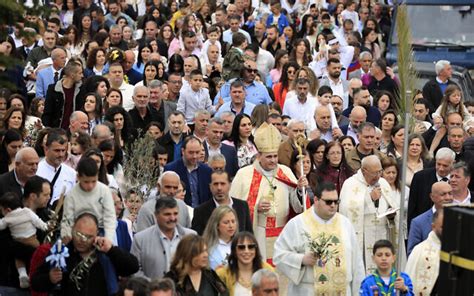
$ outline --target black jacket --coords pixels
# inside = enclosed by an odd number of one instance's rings
[[[228,290],[225,284],[219,277],[214,270],[208,269],[202,270],[201,288],[210,284],[212,292],[207,290],[205,296],[228,296],[229,294]],[[205,295],[200,291],[196,292],[189,276],[185,277],[182,284],[179,284],[179,278],[178,274],[174,271],[170,271],[164,276],[171,279],[172,279],[176,285],[176,296],[194,296]]]
[[[44,114],[43,112],[42,121],[43,125],[47,127],[61,127],[64,110],[64,106],[65,98],[63,89],[62,84],[63,78],[55,84],[49,85],[46,96],[45,101]],[[84,104],[83,98],[79,95],[81,88],[81,83],[76,83],[74,92],[73,111],[81,110]]]
[[[99,296],[108,295],[107,290],[107,286],[103,268],[98,259],[94,262],[87,275],[81,291],[78,291],[73,283],[69,278],[70,272],[83,260],[74,248],[71,242],[68,246],[70,256],[66,259],[67,269],[63,274],[61,285],[60,295],[75,296],[75,295],[94,296]],[[139,266],[137,258],[115,246],[108,251],[107,255],[115,269],[117,275],[125,277],[134,274],[139,270]],[[48,292],[53,290],[54,286],[49,279],[50,264],[45,262],[34,274],[30,275],[32,289],[39,292]]]
[[[166,149],[168,156],[168,163],[170,163],[175,160],[174,149],[175,142],[173,141],[171,137],[170,132],[165,133],[162,137],[158,139],[158,144],[162,146]],[[183,140],[185,136],[185,135],[183,133],[182,138]]]
[[[213,199],[210,199],[194,209],[194,213],[191,228],[196,231],[200,235],[202,235],[209,219],[212,213],[216,207],[216,205]],[[232,208],[236,211],[239,225],[239,231],[248,231],[253,233],[253,229],[251,220],[250,215],[249,207],[246,201],[241,200],[234,198],[232,198],[233,203]]]
[[[433,203],[430,197],[431,189],[432,185],[438,181],[435,168],[428,168],[420,171],[414,174],[411,184],[409,196],[408,208],[407,217],[407,224],[409,228],[412,219],[425,212],[433,206]]]
[[[422,91],[423,93],[423,98],[427,99],[430,103],[431,104],[430,109],[430,113],[435,112],[441,103],[443,97],[443,93],[436,79],[435,77],[435,79],[428,81],[424,86]],[[456,83],[448,79],[448,85],[454,84]]]

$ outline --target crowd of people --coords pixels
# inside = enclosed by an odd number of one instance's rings
[[[444,204],[470,204],[474,155],[474,104],[453,80],[451,63],[445,59],[432,64],[437,76],[412,96],[410,122],[402,122],[398,77],[384,60],[391,24],[392,3],[369,0],[233,0],[192,1],[132,0],[40,0],[36,5],[49,7],[45,12],[29,1],[24,1],[25,15],[8,29],[10,34],[0,41],[0,54],[18,62],[14,65],[0,65],[0,78],[10,84],[0,90],[0,242],[0,295],[232,295],[395,295],[439,295],[438,278]],[[133,160],[154,176],[152,189],[129,179]],[[135,142],[147,138],[152,149],[151,159],[139,158],[143,151],[132,150]],[[404,136],[408,137],[406,180],[401,180]],[[406,214],[399,226],[400,207]],[[402,270],[394,268],[399,257]]]

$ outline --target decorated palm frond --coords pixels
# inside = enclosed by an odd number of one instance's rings
[[[411,28],[408,16],[407,8],[405,4],[400,4],[397,9],[396,26],[398,41],[398,55],[397,60],[399,80],[400,81],[398,97],[399,122],[407,127],[411,129],[414,127],[413,117],[411,117],[410,122],[405,122],[404,113],[410,113],[413,105],[412,97],[415,92],[415,87],[418,76],[415,66],[415,60],[411,42],[412,42]]]

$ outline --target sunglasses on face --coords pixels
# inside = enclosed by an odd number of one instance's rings
[[[237,249],[242,251],[246,249],[251,250],[255,250],[256,248],[256,244],[249,244],[247,245],[243,244],[239,244],[241,245],[237,245]]]
[[[258,73],[258,70],[257,69],[246,68],[246,72],[247,71],[250,73],[256,73],[254,74]]]
[[[319,199],[323,201],[324,201],[326,205],[331,206],[333,204],[337,205],[341,202],[340,201],[339,199],[335,200],[331,200]]]
[[[72,233],[74,237],[78,238],[80,241],[85,242],[89,241],[95,237],[91,235],[86,235],[78,231],[73,231]]]

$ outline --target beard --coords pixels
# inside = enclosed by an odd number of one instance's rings
[[[340,71],[337,71],[333,73],[328,73],[330,77],[334,79],[338,79],[340,77],[341,73]]]

